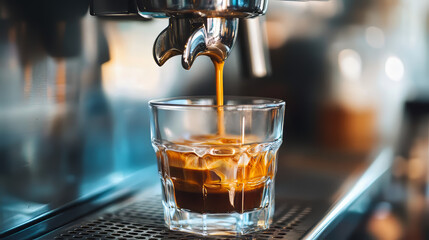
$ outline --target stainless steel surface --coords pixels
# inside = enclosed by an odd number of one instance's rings
[[[171,231],[164,227],[163,212],[160,195],[149,197],[146,195],[136,199],[132,202],[115,207],[90,217],[81,222],[69,225],[39,239],[90,239],[95,238],[108,239],[113,238],[142,239],[201,239],[200,236],[175,231]],[[298,239],[324,214],[321,210],[326,208],[326,203],[305,202],[283,199],[277,199],[277,208],[274,217],[273,223],[271,228],[265,231],[241,237],[240,239]],[[213,237],[216,239],[238,239],[235,237]]]
[[[85,217],[94,212],[106,207],[113,202],[117,202],[135,195],[135,193],[141,191],[142,188],[146,188],[151,185],[155,185],[159,182],[152,175],[157,171],[156,166],[152,166],[139,171],[127,177],[122,182],[115,184],[106,184],[102,190],[88,196],[69,203],[48,212],[43,213],[22,225],[4,234],[0,232],[0,239],[12,239],[32,239],[54,229],[61,227],[76,219]]]
[[[202,55],[207,55],[213,58],[217,61],[225,61],[229,54],[237,37],[238,23],[238,18],[197,18],[171,17],[169,21],[169,26],[164,30],[161,33],[155,41],[154,50],[154,57],[157,64],[161,66],[170,58],[176,55],[182,55],[182,64],[185,69],[190,69],[197,56]]]
[[[252,17],[264,14],[267,8],[268,0],[243,0],[239,1],[233,0],[202,0],[198,1],[190,0],[175,1],[167,0],[137,0],[138,11],[145,15],[166,16],[183,15],[190,14],[202,17]]]
[[[245,67],[244,73],[250,78],[262,78],[271,75],[271,64],[267,40],[267,34],[264,17],[260,17],[258,18],[253,18],[245,19],[241,20],[240,25],[240,37],[242,46],[241,47],[242,62],[244,69]]]
[[[342,187],[348,189],[342,189],[342,195],[330,208],[311,230],[304,235],[302,238],[308,240],[321,238],[321,236],[326,235],[326,231],[333,222],[338,221],[338,219],[343,214],[367,191],[375,186],[377,181],[387,173],[390,171],[393,160],[393,151],[390,149],[385,149],[376,156],[374,161],[364,173],[352,184],[347,183]],[[368,205],[370,201],[369,199],[365,199],[362,203]],[[365,209],[365,205],[364,207],[361,209]],[[378,192],[373,190],[371,191]]]

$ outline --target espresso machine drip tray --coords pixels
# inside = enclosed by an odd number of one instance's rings
[[[161,196],[159,195],[146,199],[138,199],[137,202],[129,203],[123,206],[108,210],[84,221],[63,228],[41,239],[148,239],[202,239],[199,236],[168,230],[164,225],[162,205],[161,204]],[[317,220],[323,217],[323,212],[319,210],[328,208],[326,204],[317,203],[317,204],[300,202],[283,199],[277,199],[276,204],[276,210],[273,223],[268,230],[255,234],[247,235],[240,239],[300,239],[312,226],[316,224]],[[221,237],[215,239],[238,239],[235,237]]]
[[[337,155],[324,155],[311,153],[308,157],[302,154],[294,155],[284,155],[289,161],[279,161],[279,172],[277,176],[275,210],[273,222],[268,230],[240,237],[208,237],[210,239],[346,239],[357,228],[374,201],[380,193],[382,188],[390,179],[390,168],[393,157],[393,151],[389,148],[384,148],[374,154],[366,156],[348,157]],[[76,208],[70,208],[67,214],[74,217],[64,224],[57,223],[67,215],[62,213],[62,218],[52,218],[48,224],[40,223],[39,229],[44,226],[57,224],[55,228],[36,239],[185,239],[199,239],[203,237],[175,231],[171,231],[164,226],[164,221],[161,197],[161,185],[153,183],[149,184],[144,185],[137,192],[122,197],[78,217]],[[157,179],[155,168],[148,172],[154,173],[149,179]],[[95,199],[87,203],[94,206],[100,198]],[[20,236],[26,236],[21,232],[9,237]],[[342,175],[337,173],[339,168],[344,169]],[[314,159],[323,164],[316,165]],[[337,172],[335,176],[330,173]],[[308,166],[317,166],[312,168]]]
[[[210,237],[210,239],[326,239],[348,239],[364,219],[381,193],[384,186],[389,182],[391,175],[390,171],[394,154],[391,148],[383,148],[367,155],[347,155],[306,151],[290,152],[280,155],[275,191],[276,196],[274,217],[270,229],[240,237]],[[0,234],[0,239],[155,239],[202,239],[200,236],[169,230],[165,227],[161,197],[161,188],[158,175],[157,166],[148,166],[140,172],[111,187],[107,187],[103,192],[77,202],[65,206],[14,229]]]

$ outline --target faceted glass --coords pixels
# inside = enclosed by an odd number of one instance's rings
[[[171,229],[205,235],[241,235],[268,228],[272,220],[274,209],[274,180],[277,162],[277,152],[282,142],[283,124],[285,103],[280,100],[264,98],[238,97],[226,97],[224,106],[215,106],[215,98],[203,97],[190,97],[156,100],[149,103],[151,110],[151,129],[152,143],[157,155],[159,171],[162,184],[164,215],[166,225]]]

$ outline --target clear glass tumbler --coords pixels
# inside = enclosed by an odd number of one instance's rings
[[[241,235],[268,228],[272,220],[274,209],[274,180],[277,162],[277,153],[282,141],[285,103],[280,100],[265,98],[241,97],[226,97],[224,106],[217,106],[215,98],[205,97],[186,97],[150,101],[151,115],[151,131],[152,143],[158,159],[159,174],[161,179],[165,222],[168,228],[203,235]]]

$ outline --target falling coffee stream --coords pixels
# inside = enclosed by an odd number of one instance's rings
[[[224,117],[224,109],[218,106],[224,106],[223,82],[223,77],[224,61],[219,61],[213,58],[212,57],[212,61],[214,65],[216,73],[216,92],[218,111],[218,117],[217,121],[218,127],[218,135],[222,136],[223,135],[225,134]]]

